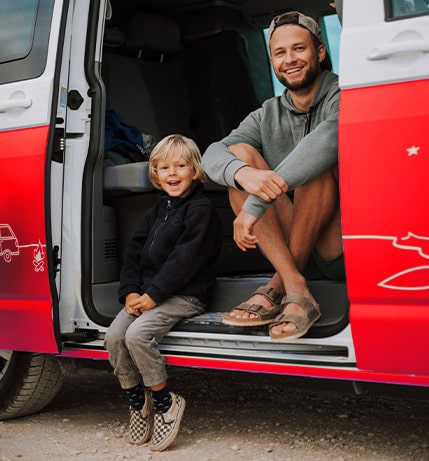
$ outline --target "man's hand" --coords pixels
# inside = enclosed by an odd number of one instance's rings
[[[141,295],[136,293],[131,293],[127,295],[126,300],[125,308],[128,314],[139,316],[145,311],[150,310],[156,307],[156,303],[149,295],[145,294]]]
[[[234,240],[237,245],[242,251],[246,251],[247,249],[256,248],[256,246],[259,241],[256,235],[253,234],[253,230],[256,223],[257,223],[258,219],[252,215],[242,210],[235,219],[233,223],[234,231]]]
[[[259,197],[266,202],[270,202],[286,192],[288,188],[286,182],[277,174],[271,170],[261,170],[248,166],[246,166],[239,169],[235,174],[234,180],[247,192]]]

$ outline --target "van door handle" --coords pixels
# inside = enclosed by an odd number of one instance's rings
[[[368,60],[372,61],[388,59],[395,55],[407,53],[416,53],[421,52],[425,53],[429,52],[429,40],[411,40],[409,41],[405,41],[397,42],[381,46],[377,48],[370,50],[367,56]]]
[[[8,111],[12,109],[21,108],[26,109],[30,108],[32,104],[32,100],[28,98],[24,98],[20,99],[8,99],[10,100],[0,102],[0,113],[3,113]]]

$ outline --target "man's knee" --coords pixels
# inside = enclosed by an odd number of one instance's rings
[[[308,193],[314,193],[318,194],[324,190],[329,190],[339,192],[339,186],[338,167],[336,166],[331,168],[312,180],[300,187],[295,190],[295,196],[300,194],[304,195]]]
[[[338,167],[336,164],[335,166],[329,169],[320,175],[319,177],[315,178],[316,181],[319,180],[322,182],[329,183],[338,183],[339,178],[338,171]]]
[[[234,144],[228,147],[229,150],[234,153],[235,156],[244,162],[250,165],[255,165],[258,160],[262,158],[259,152],[255,148],[248,144],[244,143],[240,143],[238,144]]]

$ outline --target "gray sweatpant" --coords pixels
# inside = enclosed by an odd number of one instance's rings
[[[157,385],[168,379],[164,359],[158,348],[159,343],[177,322],[185,318],[200,314],[204,311],[204,306],[197,298],[189,296],[173,296],[161,304],[137,317],[127,313],[125,308],[121,310],[108,329],[105,338],[105,346],[109,353],[111,364],[122,388],[127,389],[133,388],[142,382],[147,388]]]

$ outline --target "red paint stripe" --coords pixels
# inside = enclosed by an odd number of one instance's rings
[[[167,355],[165,358],[168,365],[184,367],[213,369],[229,371],[236,371],[305,377],[357,381],[422,386],[429,386],[429,376],[425,376],[379,373],[359,370],[354,368],[332,367],[316,367],[300,365],[269,363],[263,363],[247,361],[218,359],[195,357],[173,356]],[[108,351],[76,349],[74,350],[64,350],[61,356],[66,357],[93,359],[100,360],[108,360]]]

